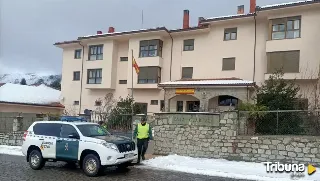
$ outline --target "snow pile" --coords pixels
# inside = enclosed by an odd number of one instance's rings
[[[213,17],[205,18],[205,20],[210,20],[221,19],[230,18],[239,17],[243,17],[248,16],[252,14],[253,16],[253,13],[249,13],[245,14],[237,14],[229,15],[219,16]]]
[[[30,85],[38,83],[38,82],[43,83],[47,85],[49,85],[55,81],[57,80],[61,80],[61,75],[54,75],[44,74],[26,73],[27,74],[21,73],[16,73],[12,74],[0,74],[0,83],[12,83],[19,84],[22,79],[25,78],[26,80],[27,85]]]
[[[17,103],[38,104],[48,104],[60,102],[60,96],[61,92],[57,90],[51,88],[44,85],[36,86],[29,86],[17,84],[16,84],[7,83],[0,87],[0,101]]]
[[[6,154],[10,155],[23,156],[22,151],[22,150],[21,146],[14,146],[0,145],[0,154]]]
[[[273,4],[262,6],[260,7],[263,8],[267,8],[279,6],[282,6],[294,4],[298,4],[303,3],[312,2],[315,0],[299,0],[301,1],[287,2],[288,3]]]
[[[141,167],[150,167],[162,169],[178,171],[196,174],[201,174],[211,176],[225,177],[241,179],[257,180],[266,181],[292,181],[291,173],[266,173],[266,167],[263,163],[243,162],[229,161],[221,159],[214,159],[194,158],[175,155],[168,155],[170,156],[158,157],[153,159],[147,160],[143,162],[145,166]],[[298,180],[320,180],[320,173],[315,172],[313,175],[309,176],[306,171],[303,177]]]

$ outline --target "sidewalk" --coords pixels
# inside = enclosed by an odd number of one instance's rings
[[[305,181],[320,181],[320,173],[317,172],[320,168],[317,168],[317,171],[313,175],[308,175],[307,168],[304,172],[303,177],[298,177],[292,178],[292,172],[288,173],[267,173],[266,167],[263,163],[245,162],[230,161],[221,159],[217,159],[195,158],[183,156],[173,155],[167,156],[154,156],[154,159],[149,159],[144,161],[142,166],[138,167],[161,169],[177,171],[195,174],[198,174],[212,176],[224,177],[240,179],[256,180],[263,181],[290,181],[294,180]]]

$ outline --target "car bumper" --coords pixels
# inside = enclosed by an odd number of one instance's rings
[[[133,151],[135,152],[119,153],[116,154],[111,156],[111,155],[106,157],[106,158],[101,159],[101,165],[106,166],[118,165],[124,163],[129,162],[133,162],[133,161],[138,159],[138,156],[137,151]],[[129,158],[126,158],[125,155],[127,154],[132,154],[133,156]]]

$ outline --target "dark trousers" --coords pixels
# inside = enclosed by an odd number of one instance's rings
[[[144,156],[147,150],[148,146],[149,138],[144,138],[146,139],[137,139],[138,156],[138,161],[139,163],[142,155],[142,158],[144,158]]]

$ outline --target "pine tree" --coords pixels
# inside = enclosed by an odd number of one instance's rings
[[[266,107],[270,110],[295,110],[297,107],[297,101],[298,93],[300,89],[293,81],[283,79],[283,73],[278,71],[270,76],[258,90],[257,95],[257,104]],[[301,115],[297,112],[271,112],[267,114],[261,119],[257,121],[257,132],[264,134],[296,134],[303,131],[301,128],[302,120]]]
[[[26,79],[24,78],[22,78],[20,82],[21,85],[27,85]]]
[[[52,89],[53,88],[59,90],[61,90],[61,81],[62,80],[58,79],[54,81],[49,85]]]

